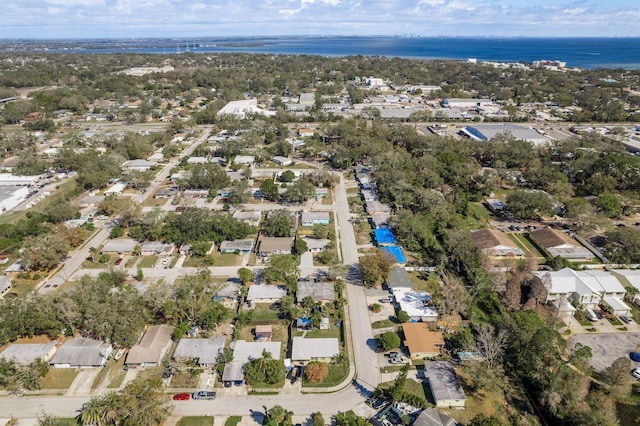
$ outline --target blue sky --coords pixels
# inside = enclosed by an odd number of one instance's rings
[[[2,14],[0,29],[0,38],[87,38],[110,37],[211,37],[257,35],[383,35],[414,34],[428,36],[517,36],[554,37],[573,36],[640,37],[640,0],[586,0],[582,1],[524,0],[1,0]]]

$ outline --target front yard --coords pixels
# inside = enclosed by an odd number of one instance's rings
[[[76,377],[78,373],[75,369],[60,368],[60,369],[55,368],[51,368],[45,376],[42,383],[42,389],[68,389],[71,385]]]

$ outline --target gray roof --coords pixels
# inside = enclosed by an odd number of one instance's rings
[[[248,362],[254,359],[263,358],[263,351],[269,352],[274,360],[280,359],[281,342],[249,342],[242,340],[234,341],[233,360],[244,363]]]
[[[216,295],[217,296],[225,297],[229,298],[233,298],[237,297],[240,289],[240,284],[235,282],[227,281],[218,291]]]
[[[294,337],[292,341],[291,354],[291,359],[294,360],[304,361],[322,358],[331,358],[339,354],[339,343],[337,338],[312,338]]]
[[[4,275],[0,276],[0,295],[6,291],[11,288],[13,279],[13,277],[8,275]]]
[[[319,239],[304,237],[302,237],[302,240],[306,243],[309,250],[322,250],[326,248],[329,244],[332,241],[328,239]]]
[[[48,343],[20,344],[14,343],[10,344],[0,355],[0,358],[4,358],[8,360],[14,360],[16,363],[25,365],[29,364],[39,358],[44,361],[48,361],[48,356],[52,349],[56,346],[56,342],[50,342]]]
[[[140,342],[132,347],[127,356],[125,364],[130,365],[159,363],[162,359],[166,350],[171,342],[171,337],[173,328],[166,325],[155,325],[148,328]]]
[[[465,400],[466,396],[460,384],[452,362],[446,361],[433,361],[425,363],[425,375],[427,376],[436,404],[440,402],[454,400]]]
[[[220,251],[233,251],[237,250],[242,251],[250,251],[253,247],[253,243],[254,243],[253,239],[242,239],[244,240],[223,241],[220,246]]]
[[[324,221],[330,221],[330,216],[329,212],[325,211],[303,211],[301,214],[301,223],[306,223]]]
[[[263,299],[280,299],[286,295],[286,290],[282,287],[271,285],[253,285],[249,287],[247,296],[247,300],[251,301]]]
[[[371,214],[374,213],[389,213],[391,212],[391,208],[386,204],[382,203],[379,201],[367,201],[366,204],[366,208],[367,212]]]
[[[258,211],[244,211],[238,210],[233,213],[233,218],[246,221],[253,223],[254,222],[258,222],[260,221],[262,216],[262,212]]]
[[[244,363],[240,361],[232,361],[225,364],[225,366],[222,377],[222,381],[228,382],[229,381],[243,381],[244,377],[243,368]]]
[[[391,216],[389,213],[377,213],[370,215],[371,221],[377,228],[387,225],[389,220]]]
[[[113,349],[110,344],[94,339],[81,337],[77,337],[60,346],[50,362],[52,365],[61,364],[67,364],[73,367],[85,367],[102,366]]]
[[[296,300],[300,303],[305,297],[309,296],[313,297],[314,301],[334,301],[335,299],[334,282],[319,282],[319,283],[308,280],[301,280],[297,282]]]
[[[402,287],[409,288],[414,288],[410,280],[405,268],[396,266],[391,271],[387,280],[389,287],[394,288]]]
[[[200,338],[184,338],[179,341],[173,356],[174,359],[190,359],[188,358],[198,359],[198,363],[201,365],[208,364],[215,364],[219,355],[222,351],[225,345],[225,338],[222,337],[204,339]]]
[[[100,250],[103,252],[117,252],[115,253],[124,252],[132,252],[137,244],[138,244],[135,240],[131,239],[115,239],[110,241]]]
[[[416,419],[413,424],[413,426],[456,426],[458,423],[452,418],[448,416],[437,411],[435,408],[431,407],[424,410],[421,413]]]
[[[141,245],[141,252],[154,252],[160,254],[171,254],[175,248],[175,244],[171,243],[153,242],[146,242]]]

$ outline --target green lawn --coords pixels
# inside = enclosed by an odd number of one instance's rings
[[[151,268],[155,266],[158,260],[158,256],[157,255],[154,255],[150,256],[144,256],[140,262],[139,266],[142,268]]]
[[[396,325],[397,324],[390,319],[385,319],[383,320],[379,320],[372,323],[372,328],[376,329],[392,327]]]
[[[351,213],[356,213],[356,214],[365,212],[364,211],[364,201],[358,196],[350,196],[352,197],[348,197],[348,199],[349,209]]]
[[[328,364],[328,375],[322,382],[318,383],[313,383],[303,380],[303,387],[331,387],[336,386],[342,383],[345,379],[349,372],[349,367],[347,362],[339,364]]]
[[[544,255],[538,250],[534,244],[529,238],[522,234],[509,233],[507,234],[511,240],[515,242],[520,248],[526,252],[530,252],[534,256],[540,259],[544,259]]]
[[[405,384],[404,391],[415,395],[421,399],[429,402],[433,402],[433,399],[430,400],[431,394],[430,390],[426,382],[422,383],[417,382],[411,378],[407,378]],[[382,389],[387,389],[392,387],[394,383],[393,381],[381,383],[379,386]]]
[[[214,422],[214,417],[210,416],[184,416],[177,422],[177,426],[213,426]]]
[[[436,274],[426,274],[422,273],[410,272],[408,274],[411,281],[413,285],[415,290],[420,291],[424,291],[429,293],[433,295],[438,293],[441,291],[440,280]]]
[[[331,324],[328,330],[315,329],[311,331],[307,331],[305,338],[332,338],[334,337],[340,339],[341,335],[339,328]],[[293,337],[297,336],[301,336],[305,333],[303,331],[299,331],[295,328],[293,331]]]
[[[241,422],[242,418],[241,416],[231,416],[225,421],[225,425],[223,426],[235,426]]]
[[[90,260],[85,260],[82,264],[82,268],[87,269],[103,269],[107,268],[110,264],[113,265],[113,264],[117,258],[117,256],[112,256],[107,254],[106,257],[107,255],[109,259],[108,261],[104,263],[96,262],[95,263]]]
[[[42,385],[43,389],[68,389],[77,375],[77,371],[74,369],[60,368],[62,369],[51,368],[48,373],[44,377]]]
[[[347,195],[350,196],[358,196],[359,194],[359,188],[347,188],[346,191]]]
[[[242,255],[238,255],[233,253],[226,253],[214,252],[213,255],[215,261],[214,266],[240,266],[242,259]]]
[[[253,321],[273,321],[275,322],[279,320],[278,316],[279,314],[279,310],[271,310],[270,308],[271,304],[263,303],[258,303],[252,311],[252,315],[251,317]]]

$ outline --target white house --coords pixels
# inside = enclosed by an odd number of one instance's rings
[[[428,293],[419,291],[414,291],[405,287],[397,287],[392,289],[394,300],[399,304],[400,310],[404,311],[408,314],[412,321],[436,321],[438,317],[437,309],[429,305],[431,298]]]
[[[293,337],[291,351],[291,358],[293,362],[305,363],[310,361],[331,362],[333,358],[339,354],[339,343],[337,338],[305,338],[297,336],[299,337]]]

